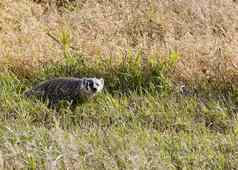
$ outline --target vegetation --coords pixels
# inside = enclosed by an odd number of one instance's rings
[[[83,1],[69,0],[24,0],[20,1],[2,0],[0,4],[0,140],[0,169],[162,169],[238,169],[238,87],[237,30],[238,26],[237,15],[237,2],[232,0],[212,1],[154,1],[127,1],[87,0]],[[105,81],[105,90],[92,100],[77,107],[75,111],[71,111],[67,105],[62,106],[59,112],[48,108],[42,102],[25,98],[21,93],[40,81],[60,76],[89,77],[103,77]]]

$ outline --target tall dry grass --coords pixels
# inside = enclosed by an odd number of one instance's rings
[[[99,1],[89,0],[80,1],[74,0],[25,0],[21,1],[7,0],[0,1],[0,57],[1,63],[10,65],[12,69],[26,77],[31,75],[32,71],[37,67],[50,62],[60,61],[64,54],[65,50],[70,50],[91,57],[110,57],[114,59],[124,56],[127,51],[133,52],[142,51],[145,59],[154,56],[161,60],[163,60],[175,51],[180,57],[179,61],[172,75],[175,80],[202,82],[202,81],[231,83],[238,82],[238,5],[236,1],[232,0],[202,0],[198,1],[194,0],[189,1],[185,0],[169,0],[163,1],[153,0],[149,1],[145,0],[123,0],[119,1],[97,0]]]

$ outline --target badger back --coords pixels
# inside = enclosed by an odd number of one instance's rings
[[[24,95],[27,97],[33,96],[37,96],[41,97],[39,96],[44,96],[45,93],[49,87],[52,82],[50,81],[44,81],[34,86],[30,89],[24,92]]]

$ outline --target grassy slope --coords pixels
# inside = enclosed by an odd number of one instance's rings
[[[44,11],[47,0],[42,1],[38,4],[28,1],[16,1],[3,0],[0,4],[0,23],[5,23],[0,26],[0,57],[2,64],[0,78],[0,169],[100,169],[236,169],[238,165],[238,128],[237,109],[238,101],[236,61],[234,57],[237,49],[235,45],[237,34],[234,30],[236,26],[235,2],[231,1],[216,3],[212,1],[204,1],[196,5],[195,1],[188,1],[159,3],[152,0],[147,10],[144,0],[139,2],[122,1],[118,3],[105,1],[97,2],[90,0],[76,4],[76,9],[72,6],[59,7],[57,13],[55,7],[48,11]],[[103,77],[106,82],[105,91],[93,100],[78,107],[75,112],[71,112],[65,105],[59,113],[49,109],[42,103],[38,101],[32,101],[23,97],[22,93],[25,89],[42,80],[59,76],[94,76]],[[187,85],[192,95],[182,96],[177,89],[177,80],[183,80]],[[59,40],[54,40],[45,33],[49,30]],[[182,30],[190,30],[191,35],[184,39],[185,34]],[[161,32],[157,32],[158,21],[161,25]],[[206,14],[217,17],[206,18],[202,16]],[[168,49],[175,49],[176,52],[167,53]],[[204,13],[198,10],[200,6],[204,7]],[[205,27],[199,28],[195,26],[202,23]],[[61,64],[54,65],[55,60],[59,60]],[[148,17],[155,19],[150,24]],[[176,25],[177,34],[172,33]],[[219,45],[210,40],[215,38]],[[163,41],[168,44],[164,46],[160,46]],[[227,40],[233,35],[232,41]],[[162,9],[156,13],[156,8]],[[212,52],[206,52],[210,47]],[[138,13],[133,10],[136,6]],[[102,56],[110,58],[97,58]],[[46,62],[48,66],[42,67]],[[75,10],[70,12],[65,9]],[[106,11],[105,6],[110,7]],[[219,6],[220,11],[216,11]],[[16,58],[21,59],[16,62]]]
[[[1,108],[0,144],[2,166],[8,169],[26,167],[33,169],[38,168],[49,169],[53,168],[86,169],[168,169],[229,169],[236,168],[238,164],[237,153],[237,135],[238,131],[237,120],[237,98],[234,91],[226,94],[218,91],[215,96],[211,88],[210,98],[205,91],[189,96],[182,96],[170,87],[164,88],[160,91],[154,90],[154,86],[143,86],[144,91],[138,90],[144,84],[143,80],[138,80],[138,74],[134,74],[135,63],[125,69],[124,65],[119,67],[114,73],[107,70],[103,72],[100,66],[94,65],[95,72],[100,75],[108,73],[105,77],[107,83],[104,93],[97,96],[94,100],[77,107],[76,112],[72,112],[64,106],[59,113],[47,109],[43,103],[26,99],[21,95],[23,90],[30,86],[32,80],[19,79],[12,73],[6,71],[0,74],[1,82],[0,108]],[[84,66],[82,70],[75,64],[51,66],[35,74],[34,81],[59,75],[69,75],[81,73],[87,69],[92,70],[92,63]],[[141,82],[142,85],[131,87],[123,92],[120,88],[125,89],[124,81],[135,83]],[[118,84],[113,85],[115,73],[123,75]],[[153,78],[145,80],[156,86]],[[165,79],[160,79],[165,82],[161,86],[169,86]],[[153,75],[158,78],[163,71]],[[128,74],[123,74],[122,67]],[[67,69],[71,67],[71,72]],[[152,68],[151,73],[155,73]]]

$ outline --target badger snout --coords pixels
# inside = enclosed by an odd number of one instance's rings
[[[92,90],[93,92],[97,92],[97,88],[93,87]]]

